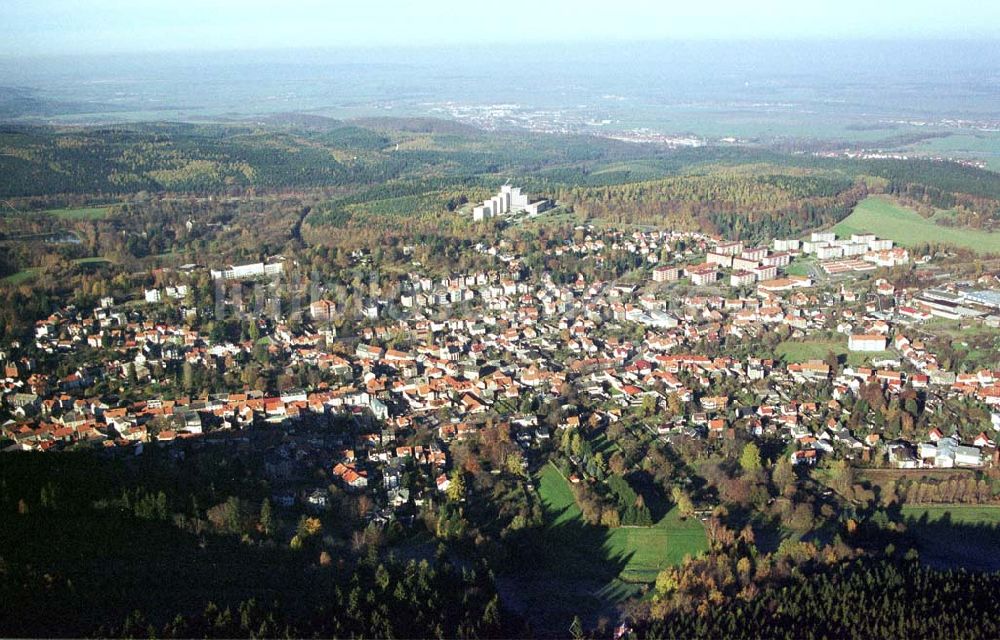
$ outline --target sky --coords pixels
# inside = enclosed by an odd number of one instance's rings
[[[776,39],[963,39],[1000,40],[1000,2],[989,0],[510,0],[497,3],[469,0],[0,0],[0,57],[141,52],[266,49],[461,46],[484,46],[502,43],[528,46],[543,42],[662,40]]]

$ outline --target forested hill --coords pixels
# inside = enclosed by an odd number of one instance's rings
[[[459,176],[502,173],[525,174],[547,167],[580,163],[620,161],[652,155],[648,149],[620,142],[581,136],[528,137],[516,134],[487,133],[430,121],[367,121],[365,126],[316,117],[273,117],[251,124],[183,124],[163,123],[93,128],[69,128],[6,126],[0,132],[0,197],[41,196],[62,193],[87,194],[127,194],[143,191],[162,191],[208,193],[256,188],[285,189],[370,185],[404,177]]]
[[[159,191],[214,192],[248,187],[281,189],[373,184],[396,178],[496,174],[531,177],[544,184],[600,186],[660,178],[709,164],[728,166],[764,163],[799,172],[804,169],[832,171],[853,176],[870,175],[884,178],[901,191],[911,184],[926,185],[928,194],[954,193],[986,198],[1000,199],[1000,174],[951,163],[912,160],[848,161],[789,154],[757,147],[716,147],[670,150],[654,145],[633,144],[593,136],[487,132],[445,120],[422,118],[369,119],[347,122],[316,116],[281,114],[256,120],[214,124],[153,123],[98,127],[0,126],[0,196],[11,197],[74,193],[126,194],[144,190]]]
[[[1000,174],[968,166],[925,160],[846,160],[785,153],[768,148],[725,146],[678,150],[588,136],[534,135],[521,132],[487,132],[439,119],[369,119],[350,122],[288,113],[250,122],[203,124],[156,123],[86,128],[8,126],[0,129],[0,195],[22,210],[129,198],[138,193],[161,193],[242,196],[249,192],[310,191],[317,202],[329,201],[308,219],[308,225],[383,227],[421,214],[453,210],[456,199],[479,197],[505,180],[514,180],[534,194],[558,199],[589,217],[628,223],[665,224],[754,240],[830,225],[846,217],[857,202],[871,192],[898,195],[927,216],[941,209],[954,210],[963,223],[992,230],[1000,218]]]

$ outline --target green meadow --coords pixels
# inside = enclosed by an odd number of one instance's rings
[[[611,529],[587,524],[575,502],[569,483],[553,465],[547,464],[537,475],[538,489],[544,510],[545,526],[532,534],[526,561],[500,576],[501,589],[511,594],[511,607],[526,617],[534,628],[554,637],[564,635],[573,617],[578,615],[588,624],[595,624],[599,616],[614,616],[618,605],[626,599],[642,595],[662,568],[679,563],[688,555],[695,556],[707,550],[707,538],[701,522],[696,519],[681,520],[675,510],[669,512],[654,526]]]
[[[0,283],[16,286],[27,282],[35,277],[42,271],[42,267],[29,267],[22,270],[2,278],[0,278]],[[86,267],[94,268],[113,262],[109,259],[104,257],[87,257],[73,260],[73,263]]]
[[[843,335],[842,339],[817,338],[800,341],[786,341],[779,344],[774,353],[788,363],[800,363],[812,360],[824,360],[831,351],[843,362],[852,366],[862,366],[873,360],[896,357],[891,351],[871,352],[849,352],[847,345],[847,337]]]
[[[40,270],[39,268],[28,268],[12,274],[0,279],[0,282],[16,286],[25,283],[34,277]]]
[[[920,521],[925,515],[928,522],[939,522],[943,520],[949,520],[954,523],[980,525],[1000,525],[1000,506],[994,505],[979,505],[949,504],[947,505],[904,505],[901,510],[902,514],[906,520]]]
[[[77,221],[82,220],[89,220],[102,219],[108,216],[110,212],[110,207],[88,207],[74,208],[54,209],[46,210],[45,213],[49,214],[61,219]]]
[[[707,539],[701,522],[694,518],[682,519],[676,509],[672,509],[652,527],[623,527],[611,530],[585,525],[568,483],[552,465],[547,465],[541,473],[539,491],[547,513],[555,516],[549,528],[569,524],[581,528],[583,535],[561,539],[573,561],[564,565],[569,572],[576,562],[589,563],[595,560],[595,550],[590,547],[594,537],[588,529],[597,530],[603,539],[599,555],[618,559],[624,564],[618,578],[626,582],[652,582],[663,568],[678,564],[687,556],[696,556],[707,549]]]
[[[902,514],[908,535],[915,541],[922,561],[935,568],[944,569],[962,568],[977,571],[996,571],[1000,569],[1000,505],[945,504],[941,505],[903,505]]]
[[[834,231],[841,237],[857,233],[872,233],[880,237],[891,239],[903,246],[912,246],[923,243],[944,243],[968,248],[978,253],[1000,253],[1000,232],[989,232],[971,229],[946,227],[924,218],[911,209],[904,207],[884,197],[872,196],[860,202],[849,216],[834,227]]]
[[[783,342],[776,347],[776,355],[783,358],[787,363],[800,363],[812,360],[824,360],[831,351],[838,356],[846,355],[848,352],[846,339],[839,341],[818,339],[799,342],[793,341]]]

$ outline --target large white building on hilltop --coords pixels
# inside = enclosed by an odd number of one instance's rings
[[[520,188],[505,184],[495,196],[484,201],[482,205],[476,206],[473,210],[473,220],[478,221],[501,215],[526,212],[530,215],[535,215],[550,208],[550,202],[544,199],[532,203],[526,194],[522,194]]]

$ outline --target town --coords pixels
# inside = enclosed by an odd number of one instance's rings
[[[872,2],[524,3],[136,2],[7,2],[0,52],[0,638],[528,638],[584,640],[1000,638],[1000,213],[1000,119],[997,3]]]
[[[600,264],[613,256],[630,255],[643,278],[557,280],[544,269],[532,269],[507,239],[474,248],[493,268],[433,278],[414,265],[393,290],[350,306],[322,292],[293,315],[256,313],[238,295],[222,307],[239,319],[235,335],[189,329],[191,319],[217,312],[218,303],[194,297],[201,266],[189,265],[155,274],[161,285],[141,290],[133,303],[106,297],[86,313],[70,305],[36,323],[33,349],[74,366],[45,370],[16,342],[1,353],[4,451],[56,451],[85,448],[138,456],[151,446],[181,452],[216,447],[261,451],[277,506],[317,510],[326,506],[330,486],[371,499],[370,517],[382,523],[440,500],[458,478],[451,449],[483,428],[502,424],[516,445],[506,455],[525,469],[529,459],[541,459],[582,424],[613,424],[629,417],[663,442],[697,441],[702,448],[765,439],[781,441],[793,466],[843,461],[869,467],[921,468],[990,467],[998,463],[996,435],[1000,428],[1000,372],[947,367],[924,337],[923,324],[937,317],[997,327],[1000,295],[995,275],[964,282],[937,281],[933,287],[893,285],[891,268],[911,262],[907,251],[868,234],[838,240],[833,233],[813,233],[806,239],[775,239],[770,246],[746,246],[695,232],[626,230],[578,226],[572,238],[544,249],[544,255]],[[211,269],[210,278],[235,287],[277,285],[295,269],[294,261],[276,257],[265,263]],[[532,207],[519,190],[505,186],[492,202],[497,213]],[[948,418],[951,404],[981,405],[981,420],[956,422]],[[889,403],[901,419],[873,422],[860,404]],[[258,374],[259,364],[276,358],[285,364],[274,390]],[[337,327],[348,314],[360,320],[354,335],[339,337]],[[594,475],[586,460],[574,455],[573,480]],[[156,319],[167,302],[179,306],[180,323]],[[239,391],[198,394],[211,378]],[[136,388],[182,390],[139,397],[121,392]],[[795,275],[790,265],[805,265],[814,276]],[[354,261],[369,263],[372,257],[358,252]]]

